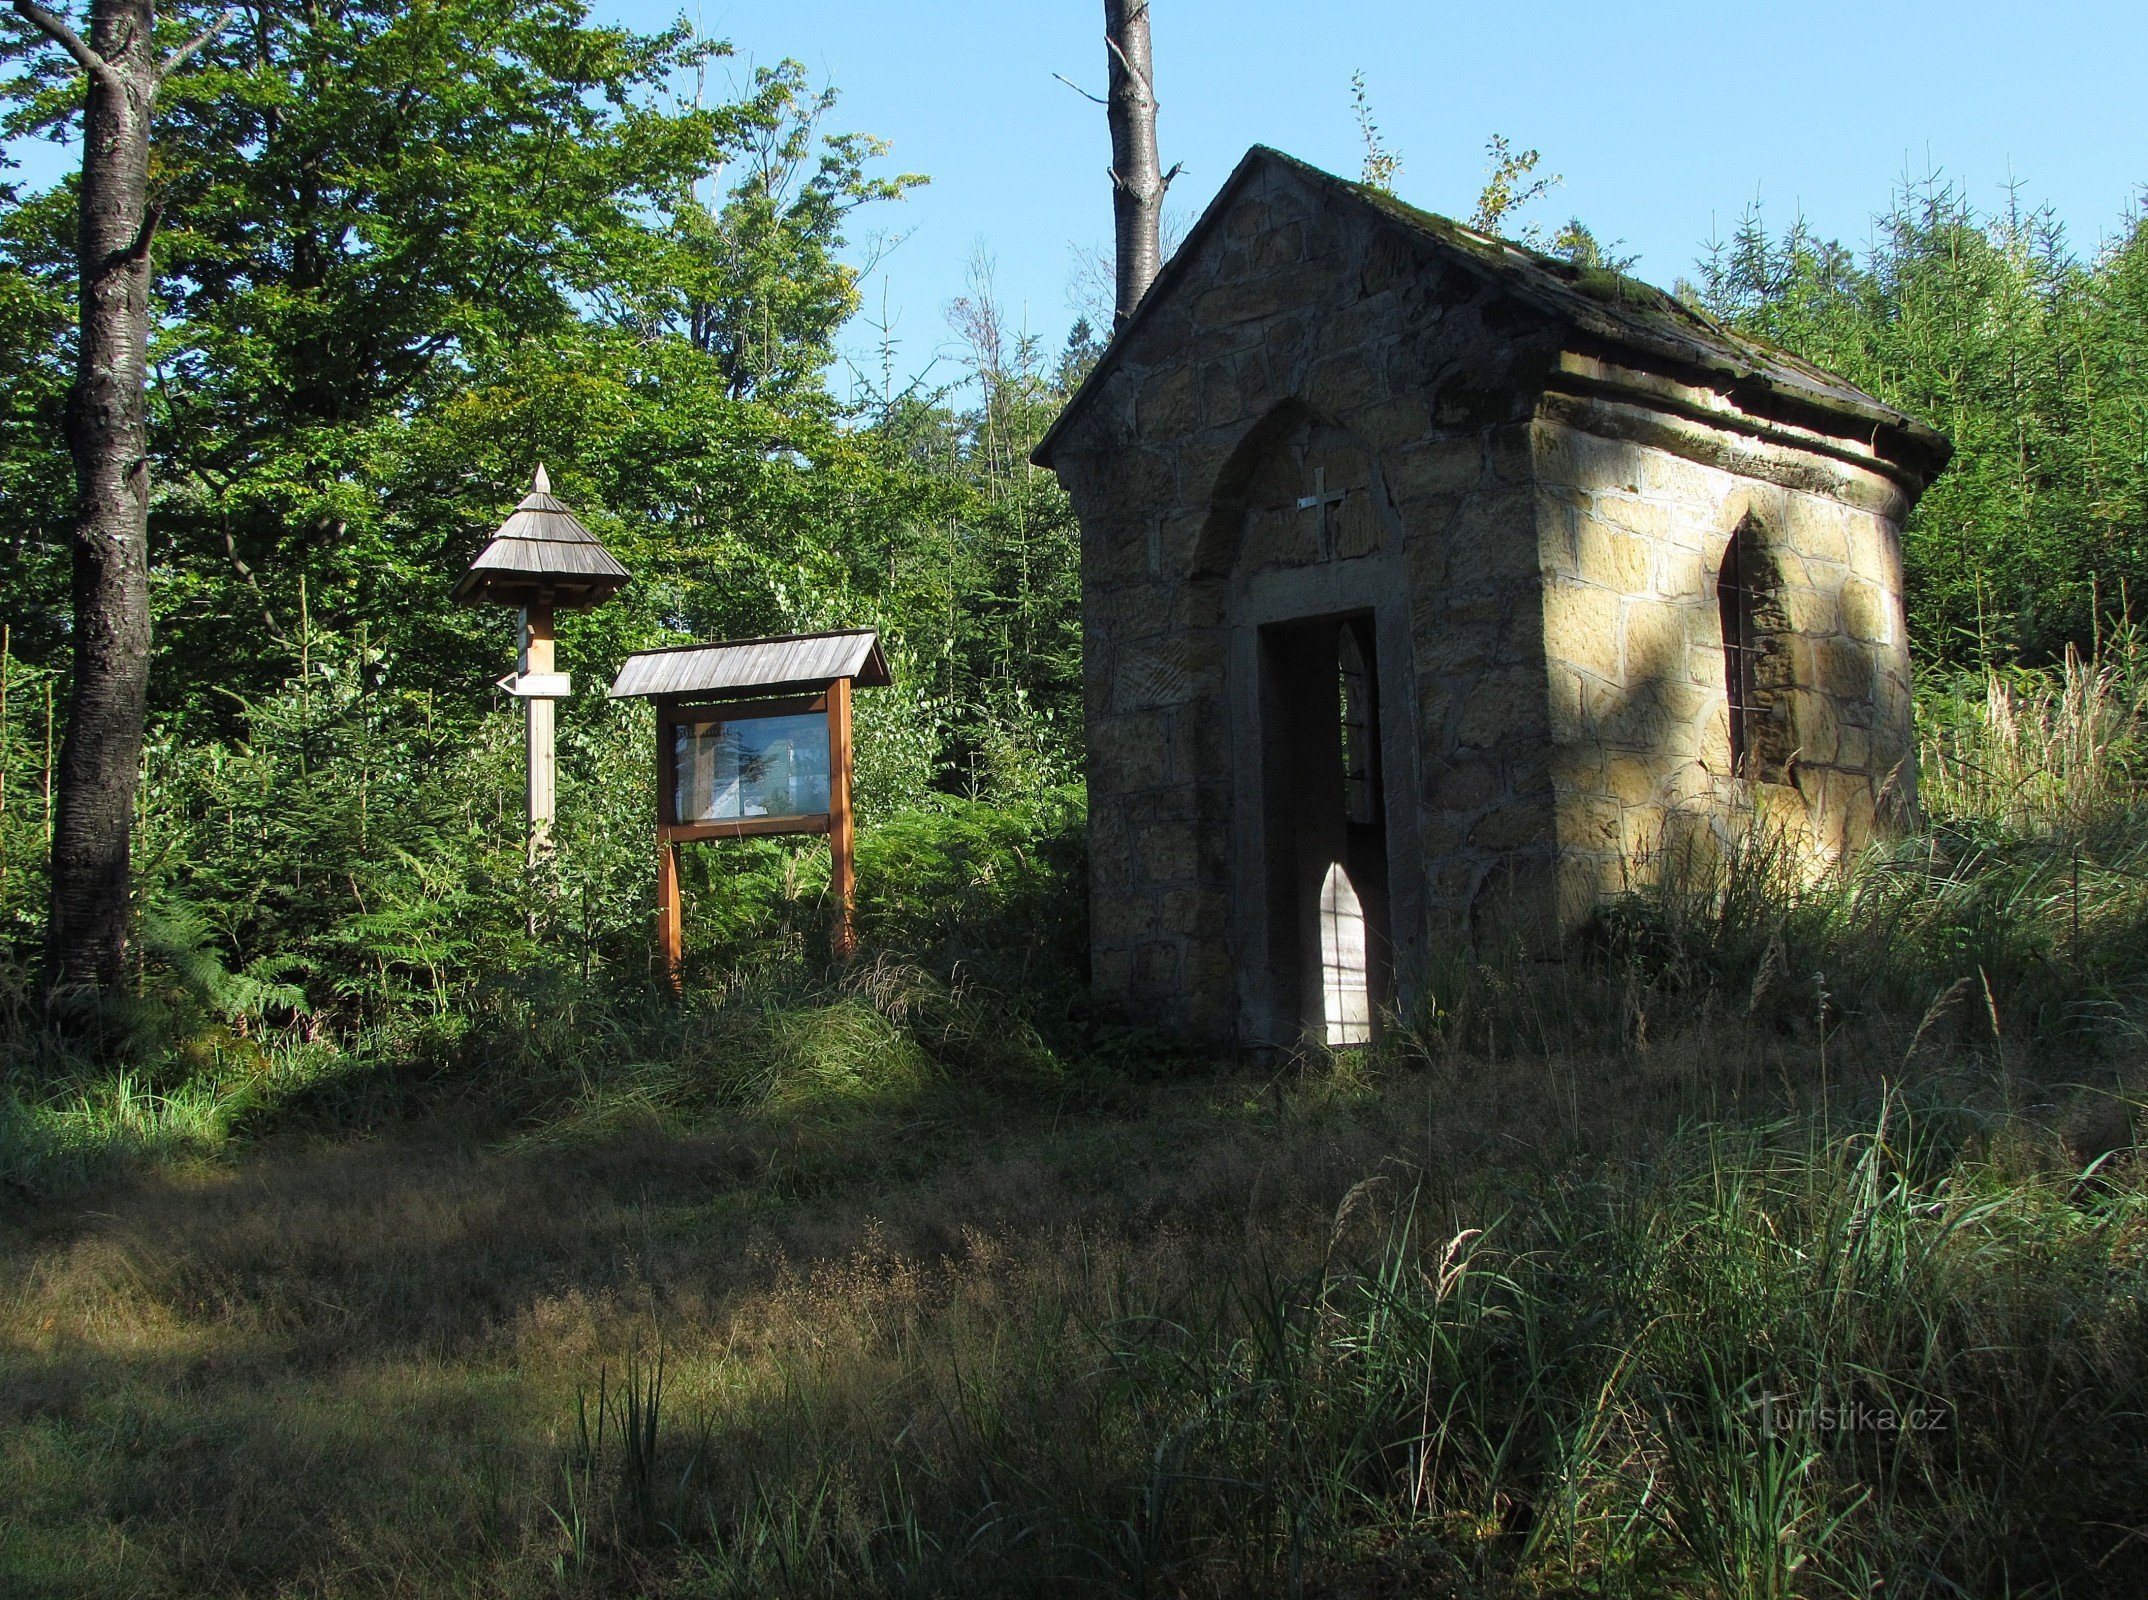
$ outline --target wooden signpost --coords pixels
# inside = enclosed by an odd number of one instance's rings
[[[657,711],[657,914],[660,952],[675,983],[684,952],[677,847],[687,842],[787,834],[827,834],[831,845],[832,951],[846,959],[855,948],[851,705],[853,688],[887,686],[892,680],[875,631],[850,631],[746,640],[644,652],[628,658],[610,692],[613,698],[651,698]]]
[[[457,584],[453,594],[458,601],[516,606],[520,611],[518,669],[497,685],[524,702],[527,754],[528,858],[533,865],[548,852],[556,808],[555,759],[555,702],[571,694],[571,678],[555,669],[553,624],[556,609],[596,606],[608,600],[631,578],[629,573],[551,493],[548,475],[540,463],[529,491]]]

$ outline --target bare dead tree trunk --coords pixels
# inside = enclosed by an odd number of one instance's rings
[[[148,476],[145,390],[151,243],[159,218],[148,197],[149,135],[157,94],[165,75],[214,35],[215,28],[165,61],[153,46],[154,0],[93,0],[88,41],[36,0],[10,0],[15,11],[71,56],[87,80],[78,240],[79,320],[77,371],[67,407],[67,434],[78,480],[72,579],[74,674],[58,771],[58,806],[52,843],[46,971],[47,1003],[111,993],[122,983],[129,921],[129,858],[133,803],[143,742],[151,636],[146,555]]]
[[[1116,259],[1115,327],[1125,325],[1161,268],[1161,218],[1164,195],[1178,168],[1167,174],[1161,171],[1156,139],[1156,116],[1148,0],[1104,0],[1109,81],[1106,102],[1112,149]]]

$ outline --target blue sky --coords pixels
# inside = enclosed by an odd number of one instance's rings
[[[1255,141],[1354,176],[1362,154],[1350,108],[1349,75],[1362,68],[1385,136],[1405,160],[1397,191],[1426,208],[1467,214],[1482,179],[1488,135],[1535,147],[1564,183],[1528,214],[1550,226],[1572,213],[1640,257],[1638,272],[1666,285],[1754,199],[1779,223],[1801,211],[1825,234],[1859,242],[1899,176],[1933,167],[1961,180],[1980,203],[1997,204],[2010,174],[2033,200],[2051,203],[2084,249],[2112,229],[2148,174],[2148,120],[2139,115],[2139,70],[2148,57],[2148,7],[2111,0],[1876,0],[1797,3],[1539,0],[1509,7],[1464,0],[1343,0],[1287,6],[1264,0],[1154,0],[1163,159],[1184,164],[1173,205],[1190,219]],[[739,51],[731,70],[792,55],[844,95],[835,122],[891,140],[889,168],[930,174],[931,186],[860,217],[861,228],[905,235],[868,288],[869,307],[894,319],[904,371],[916,371],[947,345],[945,312],[980,247],[996,261],[996,288],[1013,318],[1056,343],[1071,319],[1067,289],[1077,250],[1109,245],[1103,112],[1052,78],[1056,71],[1096,91],[1104,79],[1099,0],[788,0],[591,0],[596,14],[654,28],[684,13]],[[855,329],[849,347],[863,357],[874,336]]]
[[[1638,272],[1666,285],[1755,198],[1779,221],[1801,211],[1824,233],[1858,242],[1902,173],[1936,167],[1961,179],[1980,202],[1999,203],[2009,174],[2057,210],[2084,248],[2112,229],[2148,172],[2148,121],[2139,114],[2139,73],[2148,56],[2148,7],[2092,0],[1626,3],[1341,0],[1288,6],[1263,0],[1153,0],[1162,158],[1185,164],[1173,203],[1193,216],[1255,141],[1354,176],[1362,154],[1349,103],[1349,75],[1364,69],[1378,121],[1405,161],[1397,192],[1430,210],[1468,212],[1482,179],[1488,135],[1535,147],[1565,182],[1530,214],[1551,225],[1571,213],[1640,256]],[[1066,291],[1074,250],[1109,243],[1104,114],[1052,78],[1055,71],[1099,92],[1104,72],[1099,0],[1020,0],[999,6],[955,0],[796,0],[780,5],[686,1],[705,32],[734,42],[741,61],[795,56],[842,91],[841,123],[891,140],[893,166],[928,173],[934,182],[868,225],[907,232],[870,294],[877,309],[883,288],[911,368],[945,342],[944,305],[963,290],[966,262],[980,243],[996,259],[998,291],[1013,313],[1056,341],[1070,320]],[[622,18],[649,24],[679,14],[676,0],[597,0]]]

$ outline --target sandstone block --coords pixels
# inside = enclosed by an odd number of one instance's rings
[[[1644,599],[1628,602],[1623,615],[1623,669],[1627,681],[1684,679],[1688,624],[1683,608]]]
[[[1421,850],[1427,863],[1435,863],[1455,856],[1467,847],[1468,827],[1466,819],[1441,813],[1431,813],[1421,823]]]
[[[1156,931],[1156,906],[1148,896],[1099,892],[1091,897],[1092,936],[1099,944],[1130,947],[1140,939]]]
[[[1620,637],[1621,597],[1614,592],[1592,586],[1556,582],[1547,586],[1544,610],[1545,653],[1548,658],[1612,683],[1622,677]]]
[[[1509,802],[1494,809],[1477,822],[1470,832],[1470,844],[1479,849],[1495,852],[1510,851],[1528,846],[1549,844],[1555,836],[1552,807],[1545,799],[1533,797]]]
[[[1660,499],[1634,496],[1612,491],[1598,493],[1591,502],[1594,517],[1608,527],[1631,535],[1651,546],[1669,542],[1676,521],[1671,507]]]
[[[1292,265],[1304,259],[1306,242],[1305,229],[1301,223],[1292,222],[1265,230],[1254,237],[1251,260],[1256,268],[1274,268]]]
[[[1252,420],[1236,359],[1203,363],[1197,374],[1199,412],[1204,423],[1211,428],[1245,423]]]
[[[1322,361],[1313,370],[1308,388],[1308,400],[1318,409],[1334,416],[1349,415],[1387,398],[1387,387],[1376,351],[1354,350],[1348,353]]]
[[[1184,366],[1172,366],[1164,369],[1143,386],[1135,418],[1142,437],[1153,440],[1168,440],[1192,431],[1200,425],[1200,411],[1193,372]]]
[[[1384,465],[1390,487],[1399,504],[1427,498],[1457,497],[1480,488],[1484,475],[1481,445],[1473,438],[1441,440],[1404,445],[1386,455]]]
[[[1840,595],[1841,628],[1853,639],[1873,643],[1883,642],[1888,638],[1887,597],[1875,583],[1853,578],[1843,584]]]
[[[1490,748],[1516,738],[1542,733],[1545,723],[1544,703],[1545,685],[1541,675],[1524,669],[1502,669],[1482,675],[1465,700],[1455,737],[1463,748]]]
[[[1535,458],[1530,429],[1526,423],[1513,423],[1495,429],[1489,437],[1486,464],[1494,480],[1509,485],[1532,487],[1536,484]]]
[[[1789,696],[1797,759],[1800,764],[1827,765],[1835,761],[1839,745],[1839,723],[1836,708],[1828,695],[1807,689],[1799,689]]]
[[[1637,806],[1651,803],[1656,798],[1659,788],[1659,766],[1647,756],[1613,751],[1608,754],[1605,765],[1605,783],[1608,794],[1622,806]]]
[[[1713,618],[1716,613],[1715,600],[1721,552],[1711,555],[1703,550],[1683,548],[1671,543],[1656,546],[1653,553],[1656,593],[1668,599],[1691,604]]]
[[[1471,571],[1492,582],[1519,580],[1537,571],[1540,564],[1534,493],[1478,493],[1464,497],[1447,531],[1450,559],[1461,570]]]
[[[1138,838],[1138,858],[1142,880],[1159,885],[1192,885],[1198,877],[1198,857],[1195,828],[1191,822],[1175,820],[1152,822],[1141,828]]]
[[[1421,438],[1429,427],[1429,412],[1421,399],[1409,394],[1397,395],[1391,392],[1383,398],[1353,412],[1349,418],[1350,426],[1368,440],[1383,458]],[[1393,498],[1391,483],[1387,491]]]
[[[1867,646],[1849,641],[1831,639],[1821,641],[1815,648],[1818,685],[1830,694],[1842,699],[1867,699],[1873,694],[1874,666],[1871,649]]]
[[[1499,796],[1502,791],[1499,769],[1494,761],[1484,757],[1464,754],[1447,761],[1430,764],[1426,775],[1426,794],[1429,804],[1449,812],[1470,813],[1481,809]]]
[[[1217,328],[1264,318],[1321,301],[1326,275],[1314,262],[1302,262],[1293,266],[1275,269],[1250,278],[1224,283],[1199,295],[1194,303],[1193,314],[1197,328]]]
[[[1228,930],[1228,896],[1212,890],[1177,890],[1163,896],[1162,919],[1164,928],[1172,933],[1206,939],[1222,937]]]
[[[1115,712],[1127,712],[1179,705],[1189,698],[1191,690],[1187,641],[1184,637],[1160,637],[1130,643],[1119,648],[1114,664],[1111,709]]]
[[[1832,500],[1808,494],[1792,494],[1786,497],[1784,539],[1813,559],[1837,565],[1848,565],[1851,561],[1851,524],[1869,520]]]
[[[1575,546],[1575,569],[1582,580],[1631,595],[1647,594],[1651,584],[1651,544],[1595,516],[1579,517],[1573,531]]]
[[[1849,532],[1849,565],[1855,575],[1891,592],[1900,589],[1899,579],[1895,571],[1894,541],[1885,523],[1869,517],[1857,517]]]
[[[1616,851],[1620,847],[1623,808],[1614,800],[1602,795],[1586,794],[1575,796],[1560,807],[1560,844],[1562,848],[1595,853]]]
[[[1614,440],[1561,425],[1538,422],[1531,433],[1537,481],[1591,491],[1615,487],[1638,493],[1642,477],[1641,448],[1626,441]]]
[[[1591,730],[1587,719],[1582,680],[1576,672],[1562,666],[1548,667],[1547,730],[1552,738],[1563,745],[1586,736]]]
[[[1498,635],[1495,627],[1484,622],[1450,627],[1439,625],[1436,619],[1428,619],[1426,624],[1416,629],[1414,656],[1418,670],[1424,674],[1444,676],[1472,673],[1490,664],[1495,655]]]
[[[1182,994],[1181,973],[1181,949],[1177,943],[1157,940],[1142,943],[1134,949],[1129,994],[1136,1001],[1167,1002],[1175,1000]]]
[[[1091,969],[1092,991],[1106,1004],[1123,1003],[1130,999],[1133,985],[1134,952],[1130,949],[1105,948],[1100,946],[1092,950]]]
[[[1148,789],[1164,784],[1169,778],[1170,729],[1160,712],[1116,714],[1089,723],[1088,740],[1092,789],[1102,774],[1106,792]]]
[[[1621,819],[1620,848],[1629,866],[1644,865],[1662,853],[1665,839],[1665,809],[1656,805],[1638,805],[1624,808]]]
[[[1660,685],[1644,680],[1608,692],[1607,705],[1596,721],[1599,735],[1608,748],[1643,753],[1661,748],[1671,720],[1660,696]]]

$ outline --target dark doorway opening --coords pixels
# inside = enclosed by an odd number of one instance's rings
[[[1393,993],[1389,880],[1376,640],[1369,613],[1274,624],[1260,629],[1268,988],[1282,1032],[1332,1048],[1372,1043]]]

